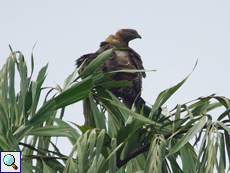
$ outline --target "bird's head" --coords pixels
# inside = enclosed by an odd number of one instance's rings
[[[141,37],[136,30],[132,29],[123,29],[119,30],[116,34],[118,36],[124,40],[122,41],[125,41],[127,43],[132,40],[137,38],[141,38]]]

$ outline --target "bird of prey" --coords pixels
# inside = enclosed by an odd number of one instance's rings
[[[140,69],[144,69],[140,55],[131,48],[129,46],[129,41],[137,38],[141,38],[137,31],[133,29],[122,29],[117,31],[115,35],[108,35],[110,36],[104,40],[106,41],[101,42],[100,47],[95,53],[85,54],[75,61],[77,66],[82,68],[78,72],[81,73],[89,63],[93,60],[100,54],[106,50],[113,48],[119,48],[114,50],[106,61],[100,66],[99,70],[105,73],[118,70],[131,69],[131,70]],[[109,88],[110,91],[116,96],[121,98],[126,106],[131,109],[135,100],[135,106],[138,107],[140,103],[145,103],[143,99],[139,96],[142,88],[142,77],[146,77],[145,72],[118,72],[108,79],[117,81],[121,80],[125,80],[132,81],[133,86],[129,87]],[[83,61],[85,63],[82,65]]]

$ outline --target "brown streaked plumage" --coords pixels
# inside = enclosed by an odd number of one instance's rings
[[[84,70],[87,65],[100,54],[106,50],[113,48],[126,48],[124,49],[115,49],[111,54],[109,58],[100,66],[99,70],[104,72],[104,73],[117,70],[126,69],[144,69],[140,55],[133,50],[133,49],[129,47],[129,41],[137,38],[141,38],[137,31],[133,29],[120,29],[115,35],[111,35],[103,42],[101,42],[100,47],[96,52],[84,55],[75,61],[78,68],[85,60],[85,62],[79,72],[80,74]],[[116,74],[109,78],[109,80],[124,80],[133,81],[133,87],[111,88],[108,89],[113,92],[117,97],[121,97],[125,105],[130,109],[135,99],[137,98],[136,103],[136,107],[140,103],[144,103],[144,100],[140,96],[142,85],[142,77],[146,77],[145,72],[129,73],[121,72]]]

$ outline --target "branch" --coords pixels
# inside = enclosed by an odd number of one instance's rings
[[[46,159],[50,160],[51,159],[55,160],[58,159],[64,160],[68,160],[68,158],[66,157],[61,157],[47,156],[39,155],[41,156],[37,155],[28,155],[24,157],[23,156],[22,160],[31,159],[31,158],[34,159],[41,159],[41,158],[45,160]]]
[[[150,144],[150,143],[147,144],[140,147],[132,153],[128,155],[122,160],[119,159],[121,158],[117,158],[117,167],[119,168],[126,164],[129,161],[133,158],[134,158],[140,154],[141,154],[149,150]],[[173,137],[189,132],[188,131],[191,129],[189,128],[187,129],[185,129],[180,132]],[[164,136],[165,138],[166,139],[167,139],[173,134],[171,133],[169,134],[168,134]],[[202,130],[207,128],[207,126],[205,125]],[[222,127],[218,127],[218,129],[222,129],[220,130],[224,129]]]
[[[142,146],[132,153],[127,156],[127,157],[122,160],[118,159],[117,162],[117,167],[119,168],[123,166],[125,164],[130,160],[133,158],[134,158],[140,154],[145,152],[149,150],[150,144],[150,143],[147,144]]]
[[[35,151],[40,154],[45,155],[45,154],[40,151],[39,150],[35,148],[30,145],[20,142],[19,141],[19,145],[23,145],[23,146]]]

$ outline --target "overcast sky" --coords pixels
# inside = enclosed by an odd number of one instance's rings
[[[10,52],[8,45],[10,44],[14,50],[20,50],[25,56],[26,60],[30,66],[30,56],[33,45],[37,42],[34,49],[35,71],[36,76],[40,68],[49,63],[48,74],[44,86],[50,86],[54,87],[56,83],[62,86],[65,78],[72,73],[75,68],[74,64],[76,59],[84,54],[94,52],[98,49],[99,44],[109,35],[114,33],[121,28],[129,28],[136,29],[143,38],[130,42],[130,46],[141,55],[145,69],[158,71],[147,73],[147,77],[143,81],[143,89],[142,96],[148,102],[153,104],[158,94],[165,89],[178,83],[186,77],[192,70],[198,59],[198,65],[188,80],[170,100],[165,104],[170,111],[177,103],[182,104],[188,101],[215,93],[230,98],[230,80],[229,82],[230,66],[230,1],[216,0],[193,1],[175,0],[177,1],[167,0],[156,1],[151,0],[139,1],[130,0],[122,1],[95,0],[85,1],[72,0],[66,1],[56,0],[24,1],[2,0],[0,7],[0,65],[3,65]],[[82,103],[68,107],[64,120],[73,122],[79,124],[83,124]],[[64,154],[68,154],[71,149],[66,147],[61,150]],[[214,112],[212,116],[217,116],[219,112]]]

